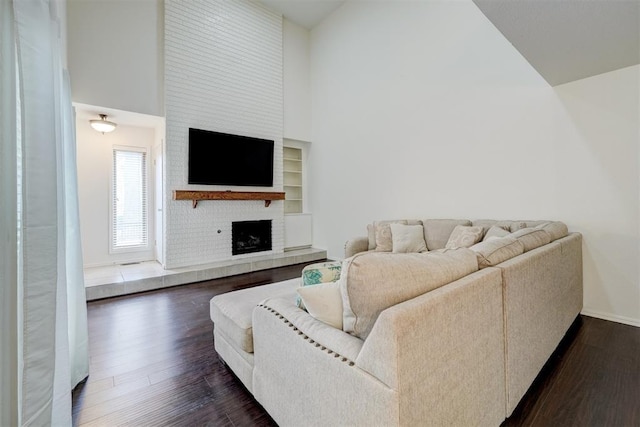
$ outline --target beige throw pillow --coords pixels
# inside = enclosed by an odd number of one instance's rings
[[[468,248],[479,242],[482,238],[483,234],[483,228],[479,226],[465,226],[459,225],[454,228],[445,247],[447,249]]]
[[[376,244],[375,250],[379,252],[391,252],[393,247],[392,243],[392,239],[390,225],[393,223],[407,225],[407,220],[396,220],[392,221],[374,221],[375,238]]]
[[[424,238],[423,225],[412,225],[390,224],[390,226],[392,237],[392,251],[395,253],[418,253],[427,251],[426,244]]]
[[[311,286],[301,287],[296,290],[301,298],[305,308],[311,316],[335,328],[342,329],[343,325],[343,309],[341,292],[338,282],[329,282]]]
[[[510,231],[513,232],[514,232],[527,228],[527,223],[524,221],[513,221],[510,227]]]
[[[459,225],[470,226],[473,224],[468,220],[446,219],[426,219],[422,221],[424,229],[425,241],[429,251],[446,248],[445,246],[455,227]]]
[[[491,226],[487,231],[483,239],[483,241],[487,241],[488,240],[492,237],[498,237],[498,238],[507,236],[510,232],[501,227],[497,226]]]
[[[501,228],[509,232],[513,221],[509,220],[491,220],[486,219],[482,220],[474,220],[472,223],[467,225],[482,226],[485,232],[485,233],[493,226]]]

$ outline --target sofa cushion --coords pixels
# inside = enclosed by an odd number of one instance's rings
[[[375,221],[374,224],[376,246],[375,249],[376,251],[387,252],[392,252],[392,238],[391,233],[390,224],[395,223],[407,225],[407,220],[392,220],[390,221]]]
[[[547,224],[551,221],[545,220],[534,220],[536,221],[530,220],[522,220],[524,221],[519,221],[526,225],[526,227],[521,227],[524,228],[533,228],[537,227],[541,225]],[[518,231],[516,230],[511,230],[514,231]]]
[[[392,236],[392,251],[395,253],[418,253],[428,251],[424,239],[423,225],[413,225],[391,224],[390,225]]]
[[[484,236],[483,241],[487,241],[489,238],[494,237],[498,237],[498,238],[507,236],[509,233],[510,235],[509,231],[501,227],[495,226],[491,226],[486,232]]]
[[[296,290],[301,298],[305,308],[308,313],[315,318],[335,328],[342,329],[343,321],[342,317],[343,311],[342,299],[338,282],[332,282],[328,283],[323,283],[312,286],[301,287]]]
[[[424,229],[425,241],[429,251],[445,248],[451,234],[456,226],[460,225],[467,226],[472,226],[471,222],[468,220],[444,219],[427,219],[422,221]]]
[[[210,301],[210,316],[215,328],[223,332],[230,342],[239,349],[249,353],[253,353],[252,316],[252,311],[260,302],[269,297],[280,297],[289,298],[293,301],[296,291],[301,283],[300,277],[286,281],[230,292],[215,296]]]
[[[527,223],[524,221],[512,221],[510,226],[509,229],[511,232],[515,232],[525,228],[527,228]]]
[[[479,243],[478,243],[470,247],[476,254],[478,261],[478,265],[480,269],[496,265],[507,260],[524,253],[524,246],[522,242],[512,237],[494,237]]]
[[[568,230],[567,226],[563,222],[557,221],[551,222],[545,222],[534,227],[544,230],[549,233],[551,241],[555,241],[556,240],[568,236]]]
[[[371,330],[380,312],[394,305],[430,291],[478,270],[476,254],[465,248],[455,250],[448,250],[441,252],[430,252],[419,254],[401,254],[370,252],[356,255],[344,262],[341,277],[339,281],[343,305],[343,329],[364,340]]]
[[[478,226],[482,226],[486,233],[490,227],[495,226],[499,227],[511,232],[515,232],[525,228],[531,228],[539,226],[543,224],[547,224],[551,221],[543,220],[538,220],[534,221],[528,220],[494,220],[483,219],[479,220],[474,220],[471,225]]]
[[[464,226],[458,225],[453,230],[445,246],[446,249],[453,249],[470,247],[481,240],[483,235],[483,227]]]
[[[496,220],[482,219],[480,220],[476,220],[472,221],[472,226],[479,226],[483,227],[485,233],[492,227],[498,227],[503,229],[511,233],[511,226],[514,221],[508,220]]]
[[[527,252],[531,250],[544,245],[550,243],[551,239],[550,234],[544,230],[540,228],[525,228],[510,234],[509,233],[509,237],[512,237],[520,241],[524,246],[524,251]]]

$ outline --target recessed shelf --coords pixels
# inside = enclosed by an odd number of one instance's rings
[[[283,152],[283,156],[284,160],[283,164],[284,180],[283,186],[286,193],[284,207],[285,213],[298,213],[302,212],[303,193],[302,182],[303,175],[302,171],[304,166],[303,163],[302,149],[291,147],[284,147]]]
[[[173,199],[176,200],[192,200],[192,208],[196,208],[199,201],[204,200],[264,200],[265,204],[267,208],[273,200],[285,200],[285,192],[248,192],[226,191],[200,191],[178,190],[174,190]]]

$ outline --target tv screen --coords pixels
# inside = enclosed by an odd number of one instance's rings
[[[274,141],[249,137],[189,128],[188,179],[189,184],[252,186],[269,187],[273,186],[273,159]]]

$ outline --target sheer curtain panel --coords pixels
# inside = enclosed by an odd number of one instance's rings
[[[16,85],[16,65],[13,8],[11,3],[3,0],[0,5],[0,216],[0,306],[0,426],[18,426],[17,405],[19,392],[18,385],[18,316],[17,303],[18,299],[17,206],[17,184]]]
[[[2,397],[0,425],[71,425],[71,388],[88,374],[86,307],[78,226],[74,130],[68,82],[63,67],[55,0],[1,0],[0,4],[1,36],[2,109],[0,115],[2,130],[2,230],[2,321]]]

